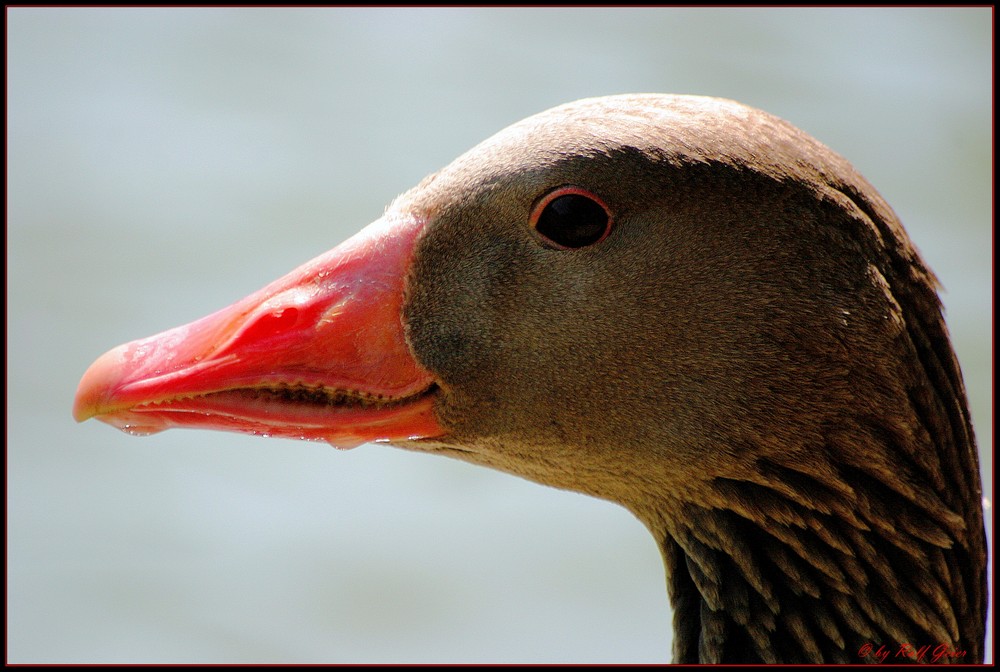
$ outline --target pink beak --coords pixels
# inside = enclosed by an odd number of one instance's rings
[[[424,228],[424,221],[412,216],[386,215],[347,241],[233,305],[194,322],[110,350],[93,363],[81,379],[74,405],[74,416],[79,422],[93,417],[133,434],[149,434],[173,427],[193,427],[323,441],[345,449],[369,441],[426,438],[444,434],[433,413],[435,379],[419,365],[407,343],[401,317],[404,289],[415,243]]]

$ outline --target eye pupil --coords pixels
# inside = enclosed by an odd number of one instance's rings
[[[535,223],[535,228],[538,233],[561,247],[575,249],[595,244],[605,237],[610,227],[610,217],[605,207],[592,196],[574,191],[551,197],[545,201]]]

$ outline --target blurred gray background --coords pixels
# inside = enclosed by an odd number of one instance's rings
[[[78,378],[95,357],[114,345],[192,320],[230,303],[329,248],[378,216],[393,197],[487,136],[522,117],[576,98],[624,92],[698,93],[733,98],[783,116],[850,159],[892,204],[944,285],[948,320],[965,373],[986,474],[991,470],[992,9],[671,9],[8,9],[8,379],[8,658],[16,663],[659,662],[670,660],[670,618],[659,552],[643,526],[617,506],[448,460],[369,445],[346,453],[322,445],[189,430],[135,439],[95,421],[76,426],[69,413]]]

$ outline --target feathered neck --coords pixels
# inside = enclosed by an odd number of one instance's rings
[[[934,662],[977,663],[982,661],[981,576],[976,576],[963,518],[925,491],[901,486],[865,469],[842,466],[839,479],[796,471],[762,460],[752,482],[718,479],[711,484],[716,505],[683,504],[661,541],[674,617],[674,663],[793,663]]]

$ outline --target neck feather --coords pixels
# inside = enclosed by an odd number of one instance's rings
[[[873,469],[842,466],[839,479],[822,478],[761,460],[755,482],[717,479],[711,484],[718,506],[683,504],[662,542],[674,615],[674,662],[679,663],[801,663],[940,662],[974,663],[982,661],[982,624],[975,598],[981,578],[976,575],[963,519],[932,494],[871,473]]]

